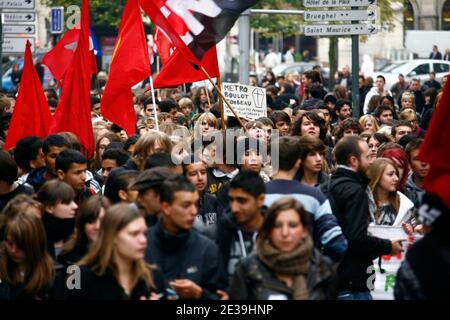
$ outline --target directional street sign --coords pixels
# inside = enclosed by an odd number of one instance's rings
[[[25,50],[26,41],[29,40],[31,44],[31,51],[33,52],[35,49],[35,38],[33,37],[4,37],[2,46],[3,52],[8,54],[13,53],[23,54]]]
[[[303,0],[304,6],[307,8],[318,8],[339,7],[365,7],[377,4],[377,0]]]
[[[332,25],[311,25],[305,26],[304,31],[305,36],[326,36],[335,35],[339,36],[356,35],[368,35],[375,34],[379,31],[376,25],[368,24],[336,24]]]
[[[53,34],[59,34],[63,32],[64,16],[64,7],[52,7],[51,10],[51,25],[50,32]]]
[[[362,20],[366,21],[371,20],[376,20],[376,15],[375,11],[371,10],[347,10],[349,11],[341,10],[329,10],[327,11],[305,11],[304,16],[304,20],[307,22],[312,22],[335,21],[358,21]]]
[[[30,10],[35,9],[35,0],[0,0],[0,9],[21,9]]]
[[[33,25],[3,25],[2,28],[3,33],[6,34],[23,34],[34,35],[35,33],[35,26]]]
[[[36,16],[35,12],[4,12],[3,14],[2,12],[3,18],[3,23],[22,22],[34,22],[36,18]]]

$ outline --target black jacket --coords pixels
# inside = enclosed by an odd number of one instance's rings
[[[267,267],[257,256],[255,252],[249,256],[241,261],[237,268],[232,280],[230,291],[230,298],[236,300],[269,300],[270,297],[283,295],[287,300],[293,300],[293,290],[275,276],[272,270]],[[315,248],[312,255],[311,254],[309,271],[307,275],[307,286],[309,294],[309,300],[328,300],[335,299],[337,295],[336,278],[336,269],[331,259],[323,255]]]
[[[105,274],[100,277],[91,266],[83,265],[80,268],[80,289],[74,288],[70,290],[65,287],[64,290],[58,291],[64,293],[62,296],[57,294],[56,299],[79,300],[138,300],[142,297],[148,298],[152,292],[159,294],[164,294],[166,288],[166,284],[162,273],[157,269],[152,269],[152,275],[155,288],[154,290],[150,290],[143,279],[140,279],[128,296],[125,291],[117,281],[113,274],[112,270],[107,270]],[[65,284],[67,281],[60,281],[59,284]]]
[[[223,263],[223,268],[228,276],[228,280],[230,280],[235,268],[236,262],[232,266],[230,263],[230,253],[233,245],[234,246],[237,256],[233,258],[240,260],[251,253],[254,249],[257,232],[244,232],[237,223],[235,217],[232,212],[229,211],[218,219],[216,238],[216,242],[219,248]],[[239,230],[247,242],[243,244],[245,247],[246,252],[242,253],[242,244],[237,246],[233,244],[240,242],[239,233]]]
[[[170,235],[164,231],[160,220],[156,225],[150,228],[148,234],[148,245],[146,253],[146,262],[157,265],[163,273],[165,278],[169,282],[176,279],[188,279],[194,282],[203,289],[202,299],[217,299],[216,290],[225,288],[225,275],[222,269],[221,257],[217,247],[213,241],[193,230],[180,232],[176,235]]]
[[[366,191],[369,180],[362,174],[343,168],[338,168],[336,172],[331,179],[329,192],[333,198],[333,201],[336,207],[334,212],[345,237],[348,241],[348,249],[343,259],[338,268],[339,290],[368,291],[367,281],[371,274],[367,271],[369,266],[372,266],[372,260],[379,256],[390,254],[391,250],[391,241],[374,237],[368,235],[368,227],[370,218],[368,197]]]

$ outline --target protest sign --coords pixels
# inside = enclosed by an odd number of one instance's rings
[[[373,236],[380,238],[392,240],[397,239],[406,239],[402,244],[404,252],[394,255],[386,255],[373,260],[374,267],[375,268],[367,271],[372,275],[369,278],[368,285],[374,300],[394,300],[394,290],[397,272],[403,261],[408,249],[422,236],[416,235],[408,236],[405,232],[402,227],[380,226],[373,225],[369,227],[369,233]]]
[[[266,91],[264,88],[232,83],[222,83],[222,93],[240,117],[249,120],[255,120],[261,117],[267,117],[267,108]],[[228,108],[224,106],[225,116],[234,116],[233,112]]]

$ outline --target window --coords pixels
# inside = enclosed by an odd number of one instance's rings
[[[414,12],[412,4],[408,1],[408,2],[404,7],[404,19],[403,23],[405,31],[406,30],[414,30],[415,28],[414,23],[415,25],[414,16]]]
[[[444,5],[442,11],[442,30],[450,30],[450,1],[448,0],[447,0]]]
[[[438,63],[434,63],[433,66],[433,71],[436,73],[448,73],[450,68],[448,64]]]
[[[430,73],[430,65],[428,64],[422,64],[417,67],[409,74],[410,76],[421,75],[425,75]]]

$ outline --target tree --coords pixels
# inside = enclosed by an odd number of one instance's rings
[[[119,26],[122,13],[126,0],[113,1],[95,0],[90,0],[89,4],[91,15],[91,26],[94,28],[111,28],[117,30]],[[43,0],[44,4],[48,6],[62,6],[66,9],[73,5],[81,7],[81,0]],[[65,17],[67,20],[68,15],[65,10]]]

